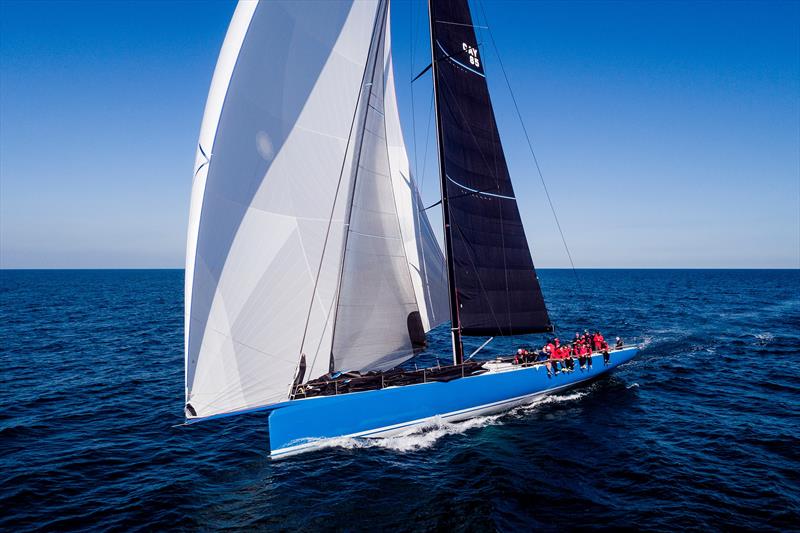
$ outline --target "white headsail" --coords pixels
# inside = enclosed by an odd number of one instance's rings
[[[384,108],[388,149],[395,201],[412,281],[423,326],[426,332],[442,323],[450,320],[450,316],[445,259],[427,216],[414,178],[410,170],[408,157],[402,131],[395,87],[389,25],[386,34],[385,65],[386,80],[385,85]]]
[[[355,168],[342,275],[334,332],[333,369],[379,370],[391,368],[414,354],[413,339],[424,343],[424,332],[411,279],[395,201],[388,147],[384,102],[387,61],[385,31],[381,31],[370,69],[369,90],[364,101],[363,127],[356,139],[358,164]]]
[[[411,203],[388,201],[387,191],[398,190],[394,172],[388,171],[388,143],[397,147],[397,132],[373,136],[364,130],[381,121],[373,111],[383,108],[384,90],[371,88],[370,57],[381,81],[392,72],[387,43],[383,46],[389,11],[382,1],[240,2],[228,32],[213,79],[200,136],[191,203],[186,266],[186,378],[187,416],[200,418],[259,407],[287,400],[303,353],[307,379],[329,371],[332,350],[337,369],[354,370],[383,367],[390,359],[393,365],[411,355],[406,317],[419,308],[425,330],[439,322],[428,306],[416,301],[446,301],[446,293],[430,295],[431,286],[420,281],[420,253],[412,257],[407,250],[420,247],[420,228],[430,227],[427,222],[413,226],[413,237],[402,220],[426,218],[415,211],[413,183],[407,179]],[[350,316],[345,307],[359,308],[353,297],[359,277],[380,275],[394,298],[381,298],[382,303],[392,306],[392,316],[402,313],[403,322],[387,324],[390,341],[367,346],[352,338],[364,316],[363,309]],[[378,250],[352,236],[356,228],[384,237],[399,245]],[[442,253],[437,249],[426,251],[435,263]],[[390,257],[390,269],[371,260]],[[345,231],[347,219],[351,222],[349,236]],[[370,288],[361,286],[361,294],[369,294]],[[403,343],[395,332],[404,331]],[[396,114],[392,84],[391,101]]]

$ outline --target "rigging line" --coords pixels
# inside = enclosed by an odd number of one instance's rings
[[[413,81],[409,84],[410,92],[412,131],[412,146],[414,153],[414,174],[417,173],[419,166],[418,162],[417,137],[416,118],[414,93]],[[409,13],[409,28],[410,40],[409,47],[411,72],[413,72],[414,66],[414,46],[416,38],[416,27],[413,15],[415,2],[411,2]]]
[[[419,191],[423,190],[425,178],[425,173],[427,165],[427,157],[428,149],[430,142],[430,134],[433,111],[434,95],[432,90],[430,94],[428,120],[426,130],[425,144],[425,148],[423,158],[423,162],[422,173],[420,176],[420,180]],[[420,198],[422,193],[420,191]]]
[[[397,224],[397,232],[400,241],[399,246],[402,251],[404,260],[407,267],[411,266],[403,237],[403,233],[395,190],[392,175],[392,162],[389,154],[388,127],[386,118],[384,116],[383,120],[384,142],[384,146],[386,150],[386,164],[389,169],[389,173],[387,177],[389,181],[389,186],[392,196],[394,218]],[[417,313],[419,314],[420,306],[412,277],[411,268],[407,268],[406,271],[408,275],[408,287],[413,297]],[[383,87],[383,99],[385,102],[386,94],[386,82],[388,77],[385,71],[382,74],[384,82]],[[411,186],[412,202],[412,209],[414,204],[415,192],[413,186],[413,182],[409,181]],[[413,350],[413,340],[412,342],[412,354],[409,359],[416,355]],[[398,169],[398,173],[402,176],[402,172]],[[386,44],[384,41],[384,51]]]
[[[505,245],[505,218],[503,214],[504,202],[499,202],[498,206],[500,214],[500,231],[503,262],[504,282],[506,311],[509,328],[509,332],[512,336],[514,334],[511,317],[511,300],[509,283],[508,260],[507,251]],[[503,146],[499,136],[499,128],[495,128],[492,132],[494,139],[498,146]],[[495,176],[500,176],[500,158],[494,158],[495,166]],[[513,207],[516,207],[516,199],[515,197]],[[496,184],[499,190],[499,180]],[[509,183],[510,181],[510,171],[509,173]],[[487,82],[487,91],[488,89],[488,80]],[[519,213],[517,216],[520,217]]]
[[[487,28],[486,26],[482,26],[478,25],[461,23],[448,21],[439,20],[435,20],[436,23],[452,25],[453,25],[476,28]]]
[[[422,173],[419,177],[419,186],[416,190],[418,200],[420,205],[424,205],[422,202],[422,191],[424,187],[426,174],[428,149],[430,144],[430,135],[432,118],[434,114],[434,91],[430,90],[430,95],[428,121],[426,129],[425,146],[423,158]],[[423,213],[417,208],[416,213],[418,227],[421,227]],[[439,282],[447,283],[445,279],[446,266],[441,271]],[[432,207],[442,203],[441,188],[440,190],[439,201],[427,208],[422,209],[423,212]],[[425,247],[421,246],[421,260],[425,261],[424,253]],[[442,261],[444,264],[444,257],[442,256]],[[426,279],[427,277],[427,267],[426,269]]]
[[[427,156],[430,139],[430,134],[432,118],[434,114],[434,96],[433,86],[431,89],[429,99],[429,107],[425,138],[425,146],[423,155],[422,172],[421,174],[417,174],[414,178],[419,180],[419,186],[416,188],[419,194],[420,202],[422,201],[422,192],[424,189],[425,176],[427,164]],[[432,68],[433,64],[433,60],[431,62],[428,68]],[[424,12],[421,8],[420,10],[420,15]],[[433,54],[431,48],[431,58],[433,59]]]
[[[430,126],[433,107],[433,92],[431,92],[428,117],[425,140],[425,147],[423,161],[422,174],[418,175],[419,179],[419,186],[417,188],[413,175],[409,180],[412,191],[412,205],[418,202],[418,205],[422,205],[422,195],[421,191],[424,185],[425,175],[425,171],[427,164],[427,153],[429,144],[430,132]],[[417,229],[422,227],[422,218],[424,210],[414,209]],[[421,265],[425,265],[425,246],[420,246],[420,261]],[[425,278],[427,279],[427,268]],[[415,157],[417,152],[415,147]]]
[[[433,64],[434,63],[430,63],[429,65],[424,68],[421,72],[414,77],[411,81],[412,84],[427,72],[432,68]]]
[[[472,359],[472,358],[486,346],[496,337],[492,336],[487,340],[479,347],[474,351],[471,353],[467,359],[468,360]]]
[[[482,0],[478,0],[484,20],[487,25],[487,29],[500,66],[503,73],[506,84],[508,88],[518,117],[524,133],[529,150],[534,160],[536,168],[552,213],[556,223],[578,287],[583,294],[581,283],[575,267],[573,259],[566,241],[565,236],[544,179],[538,160],[533,149],[531,140],[520,111],[516,98],[514,94],[491,29],[488,24],[488,19],[485,12]]]
[[[417,207],[422,203],[421,197],[415,183],[412,178],[407,178],[399,171],[400,174],[408,184],[412,195],[412,204],[416,219],[416,227],[419,228],[420,236],[422,235],[422,220],[420,211]],[[418,268],[409,262],[409,266],[415,269],[420,276],[421,281],[424,276],[424,287],[430,287],[428,272],[426,266],[424,242],[421,246],[418,246],[420,257],[420,267]],[[431,295],[429,290],[424,290],[423,293],[426,303],[426,309],[433,309],[433,304]]]

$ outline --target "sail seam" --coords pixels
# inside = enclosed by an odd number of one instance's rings
[[[359,232],[355,230],[350,230],[352,234],[353,233],[361,236],[386,240],[402,240],[402,238],[400,237],[395,237],[371,234]]]
[[[437,20],[434,22],[441,24],[446,24],[459,26],[466,27],[479,28],[484,29],[488,28],[487,26],[483,26],[471,24],[461,23],[442,20]]]

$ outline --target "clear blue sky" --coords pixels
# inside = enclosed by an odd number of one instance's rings
[[[800,3],[485,2],[486,13],[578,267],[800,267]],[[193,158],[205,99],[217,56],[234,7],[232,2],[10,2],[2,1],[0,105],[0,266],[7,268],[182,267]],[[537,267],[562,267],[568,264],[488,37],[479,36],[511,171]],[[409,77],[429,63],[424,3],[393,2],[394,47],[407,145],[420,151],[417,172],[426,200],[432,203],[438,190],[432,144],[426,165],[422,164],[431,85],[427,76],[413,85],[417,142],[413,142]]]

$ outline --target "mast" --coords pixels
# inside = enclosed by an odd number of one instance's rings
[[[455,275],[453,257],[453,248],[447,187],[444,150],[443,133],[441,120],[439,94],[437,83],[439,66],[436,57],[434,11],[433,0],[428,1],[429,12],[430,36],[431,50],[432,72],[436,121],[437,140],[441,189],[443,220],[443,229],[445,241],[445,255],[447,267],[451,323],[451,338],[454,364],[458,365],[463,362],[463,348],[458,305],[458,296],[455,284]]]

